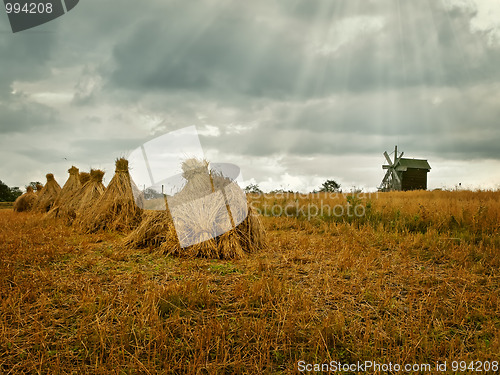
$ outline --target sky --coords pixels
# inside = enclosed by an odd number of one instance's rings
[[[105,169],[107,183],[112,178],[115,158],[125,157],[142,144],[167,133],[195,125],[207,160],[240,166],[244,184],[257,183],[263,190],[280,189],[307,192],[317,188],[327,179],[335,179],[346,191],[354,187],[373,192],[383,179],[384,151],[391,152],[396,144],[406,157],[427,159],[433,170],[428,174],[428,188],[445,188],[500,189],[500,3],[496,0],[276,0],[145,0],[82,0],[72,11],[49,23],[13,34],[5,11],[0,11],[0,179],[9,185],[23,187],[31,181],[44,181],[46,173],[52,172],[61,185],[66,181],[68,167]]]

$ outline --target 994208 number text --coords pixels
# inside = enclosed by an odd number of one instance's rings
[[[27,3],[23,4],[6,2],[5,7],[7,14],[11,14],[12,13],[17,14],[21,13],[30,14],[40,14],[45,13],[49,14],[53,12],[53,8],[52,3],[42,3],[44,2],[36,3]]]

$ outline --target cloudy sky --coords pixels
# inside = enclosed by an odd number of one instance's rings
[[[73,164],[81,169],[104,168],[110,181],[115,157],[126,156],[143,143],[168,132],[195,125],[208,160],[240,165],[245,182],[256,182],[265,190],[280,188],[308,191],[318,187],[327,178],[338,180],[346,190],[354,186],[374,190],[384,176],[382,151],[392,151],[396,143],[407,157],[428,159],[432,169],[428,177],[430,188],[462,186],[474,188],[500,188],[500,3],[496,0],[276,0],[145,0],[81,0],[78,6],[64,16],[37,28],[13,34],[4,10],[0,14],[0,179],[12,186],[23,186],[34,180],[44,181],[45,172],[53,172],[62,186],[67,177],[67,169]]]

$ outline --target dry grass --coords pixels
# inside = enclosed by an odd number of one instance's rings
[[[456,360],[500,360],[500,272],[498,216],[500,209],[499,193],[415,193],[387,193],[371,200],[371,217],[353,220],[326,216],[306,220],[301,217],[262,217],[267,233],[268,247],[260,252],[232,261],[167,257],[160,251],[147,251],[122,248],[123,236],[112,232],[84,235],[58,220],[48,225],[40,222],[40,214],[0,211],[0,372],[68,374],[73,373],[119,374],[126,373],[211,374],[247,373],[286,374],[296,373],[298,359],[313,362],[372,360],[382,363],[431,363]],[[280,197],[266,196],[261,199],[290,206],[296,200],[281,202]],[[337,198],[347,205],[347,196]],[[450,224],[452,214],[458,224]]]
[[[252,206],[265,216],[290,217],[319,223],[323,222],[348,223],[358,226],[369,225],[376,229],[391,231],[418,233],[436,232],[463,240],[474,240],[477,244],[481,241],[491,241],[491,234],[498,234],[500,227],[500,192],[488,191],[473,192],[469,191],[414,191],[410,192],[402,192],[363,194],[324,194],[292,195],[280,194],[254,195],[250,196]],[[356,206],[362,215],[358,216],[354,213]]]

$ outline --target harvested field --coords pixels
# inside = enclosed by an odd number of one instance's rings
[[[196,374],[246,373],[285,374],[297,373],[298,362],[315,363],[373,361],[380,363],[425,364],[447,361],[449,370],[453,361],[500,361],[500,192],[411,192],[407,193],[384,193],[373,197],[345,195],[324,198],[322,204],[332,206],[364,206],[363,216],[307,215],[307,204],[320,204],[322,199],[311,195],[295,198],[278,195],[252,196],[252,206],[262,214],[261,219],[267,232],[265,249],[230,261],[166,256],[160,249],[132,249],[122,247],[125,235],[110,231],[84,235],[60,221],[43,223],[41,214],[0,211],[0,373],[91,373],[106,374],[139,373]],[[285,213],[275,217],[269,211],[279,205]]]

